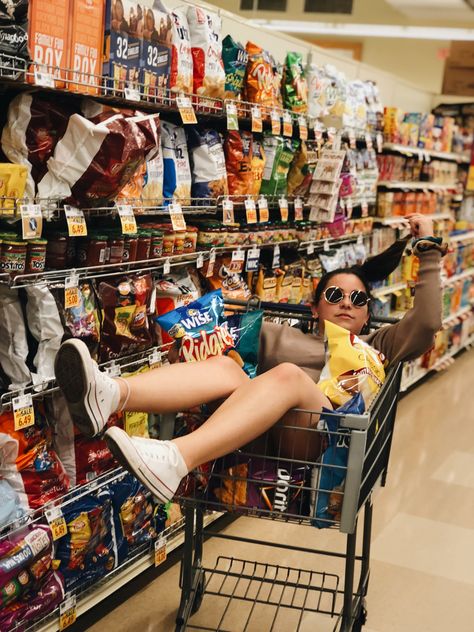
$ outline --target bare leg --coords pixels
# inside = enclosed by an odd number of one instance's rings
[[[188,468],[192,469],[203,463],[227,454],[248,443],[268,430],[292,408],[299,408],[311,410],[319,410],[323,407],[332,408],[330,402],[309,377],[296,365],[284,363],[262,375],[239,386],[207,421],[193,433],[174,440]],[[317,424],[320,415],[313,415],[312,424]],[[303,417],[299,416],[296,423],[303,423]],[[307,425],[308,416],[304,416]]]
[[[164,413],[185,410],[204,403],[227,397],[239,387],[249,381],[246,375],[233,359],[226,357],[214,357],[201,362],[169,365],[125,379],[130,387],[130,396],[124,410],[133,411],[138,410],[143,412]],[[117,380],[120,390],[120,402],[119,407],[121,407],[127,395],[127,388],[122,379]]]

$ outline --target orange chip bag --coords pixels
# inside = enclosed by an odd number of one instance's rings
[[[248,41],[246,49],[249,56],[248,58],[245,90],[246,88],[246,97],[247,101],[270,107],[275,106],[274,95],[274,79],[273,64],[270,55],[260,47]]]
[[[264,171],[266,162],[265,152],[261,141],[254,138],[253,140],[252,147],[251,173],[252,183],[251,194],[255,195],[259,195]]]
[[[224,146],[229,195],[236,196],[244,196],[253,193],[252,154],[253,136],[251,132],[245,131],[229,131],[225,139]]]
[[[385,372],[384,368],[385,358],[383,354],[346,329],[331,322],[325,320],[325,332],[327,348],[327,360],[317,385],[336,407],[346,403],[357,393],[361,393],[363,397],[367,408],[377,394],[385,379]]]

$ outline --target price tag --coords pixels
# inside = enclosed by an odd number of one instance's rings
[[[288,220],[288,200],[285,198],[280,198],[279,201],[279,205],[281,217],[282,222],[287,222]]]
[[[263,223],[268,222],[269,220],[269,216],[268,203],[266,198],[262,196],[263,197],[260,197],[258,201],[259,217],[259,221]]]
[[[160,367],[162,364],[162,353],[156,349],[154,349],[151,353],[148,360],[149,365],[150,369],[154,369]]]
[[[186,224],[184,216],[182,210],[181,204],[177,203],[172,203],[174,204],[170,204],[168,208],[173,228],[176,231],[186,231]]]
[[[166,542],[165,537],[160,537],[155,541],[154,550],[154,562],[156,568],[163,563],[167,559]]]
[[[296,198],[294,202],[295,221],[302,221],[303,219],[303,209],[304,207],[303,202],[300,198]]]
[[[140,92],[138,88],[133,86],[129,86],[124,88],[124,93],[125,99],[132,101],[140,101],[141,97]]]
[[[350,197],[346,199],[346,216],[349,220],[350,219],[352,215],[353,207],[352,199]]]
[[[222,203],[223,209],[223,223],[226,225],[233,224],[235,223],[233,202],[229,198],[225,198]]]
[[[65,308],[69,309],[81,306],[81,299],[78,285],[79,279],[77,275],[72,275],[65,278],[65,295],[64,300]]]
[[[277,269],[280,265],[280,248],[278,244],[274,246],[272,264],[272,269]]]
[[[105,371],[109,377],[120,377],[121,375],[121,367],[114,361],[112,361],[109,365],[105,367]]]
[[[349,133],[349,144],[351,149],[356,149],[356,138],[355,134],[353,130],[352,129]]]
[[[368,203],[366,199],[363,199],[361,203],[362,215],[362,217],[367,217],[369,212],[369,208]]]
[[[41,237],[43,220],[41,208],[39,204],[28,204],[19,206],[22,220],[22,235],[24,240],[31,239],[36,239]]]
[[[129,205],[117,205],[117,209],[119,214],[123,234],[137,234],[137,226],[135,217],[133,211],[132,207]]]
[[[196,115],[189,97],[180,96],[176,98],[176,102],[183,124],[197,124],[197,120]]]
[[[277,135],[279,135],[281,131],[281,122],[279,112],[276,110],[272,110],[271,113],[271,124],[272,134]]]
[[[196,261],[196,268],[200,269],[201,268],[203,267],[204,263],[204,259],[203,254],[199,254]]]
[[[312,242],[308,245],[307,250],[307,254],[309,255],[314,253],[315,249],[315,244]]]
[[[166,258],[164,263],[163,266],[163,273],[166,275],[170,273],[171,268],[170,259],[168,258]]]
[[[252,106],[251,111],[251,121],[252,129],[251,127],[252,132],[258,133],[262,132],[263,128],[262,114],[259,106]]]
[[[248,224],[257,223],[257,215],[255,201],[252,199],[246,199],[245,201],[245,205],[247,222]]]
[[[359,234],[357,240],[357,244],[359,245],[363,245],[363,235],[361,234]]]
[[[232,253],[232,262],[243,262],[245,259],[245,253],[243,250],[237,249],[239,250],[234,250]]]
[[[77,613],[76,596],[72,595],[65,599],[60,605],[60,611],[59,628],[60,632],[64,630],[72,625],[76,622],[77,617]]]
[[[376,135],[376,144],[377,152],[380,153],[382,152],[383,148],[383,136],[381,132],[378,132]]]
[[[252,249],[248,251],[247,255],[246,270],[248,272],[252,272],[258,270],[258,267],[260,255],[260,250],[254,246]]]
[[[301,140],[307,140],[308,136],[308,125],[307,120],[305,116],[299,116],[298,118],[299,134]]]
[[[367,149],[369,149],[369,150],[373,148],[373,140],[371,134],[366,134],[365,137],[365,141]]]
[[[39,68],[35,68],[34,73],[35,85],[43,87],[51,88],[55,88],[55,83],[53,75],[47,71],[43,71]]]
[[[32,398],[31,394],[24,394],[12,399],[12,403],[14,418],[14,427],[15,431],[21,430],[33,425],[35,422],[35,418]]]
[[[237,107],[235,103],[226,103],[227,123],[227,130],[234,131],[239,130],[239,125],[237,111]]]
[[[213,249],[211,249],[210,254],[209,261],[206,273],[206,277],[208,278],[212,276],[213,276],[215,262],[216,260],[216,251]]]
[[[66,522],[64,516],[60,507],[53,507],[50,509],[45,511],[45,515],[51,530],[52,535],[52,539],[55,541],[63,537],[67,534],[67,527]]]
[[[291,137],[293,134],[293,122],[292,117],[290,112],[286,111],[284,111],[283,116],[283,135],[286,136]]]
[[[333,138],[332,147],[334,151],[338,151],[341,149],[342,133],[338,132],[334,134]]]
[[[327,241],[326,239],[324,242],[323,248],[324,252],[329,252],[330,248],[328,239]]]
[[[87,227],[83,211],[74,207],[66,205],[64,207],[68,229],[69,236],[76,237],[80,237],[87,236]]]

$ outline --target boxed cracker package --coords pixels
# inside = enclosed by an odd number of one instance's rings
[[[71,70],[68,77],[71,82],[69,88],[77,92],[94,95],[99,94],[100,78],[102,71],[103,38],[104,28],[104,13],[105,5],[104,0],[71,0],[71,29],[69,47],[69,62],[68,66]]]

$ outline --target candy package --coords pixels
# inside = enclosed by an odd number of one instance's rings
[[[148,311],[151,297],[152,283],[150,274],[137,274],[124,277],[120,277],[99,282],[98,289],[99,300],[103,311],[103,324],[100,345],[99,355],[102,361],[112,360],[123,355],[145,350],[151,346],[152,338],[148,321]]]
[[[222,45],[222,55],[225,73],[225,92],[224,97],[228,99],[238,99],[242,92],[244,85],[248,58],[248,54],[244,47],[239,42],[235,42],[231,36],[227,35],[223,40]]]
[[[185,10],[177,8],[171,12],[172,28],[172,51],[170,81],[170,89],[174,92],[192,93],[193,87],[193,60],[188,22]]]
[[[162,137],[163,167],[163,195],[165,202],[173,199],[185,206],[189,206],[191,202],[191,173],[186,140],[186,135],[184,129],[168,122],[162,122]]]
[[[227,194],[227,177],[224,153],[219,132],[211,129],[204,129],[194,126],[189,128],[187,132],[188,146],[190,156],[192,179],[191,196],[206,205],[206,200],[218,198]]]
[[[366,407],[368,407],[385,380],[385,372],[384,368],[385,358],[381,352],[373,348],[354,334],[344,328],[325,320],[325,334],[327,342],[327,359],[319,380],[318,386],[334,405],[340,406],[346,403],[357,393],[361,393]]]
[[[294,112],[303,114],[307,112],[308,104],[308,87],[303,68],[303,58],[301,53],[293,52],[288,52],[286,56],[282,85],[283,99],[283,103],[284,107]]]
[[[222,20],[218,14],[195,6],[189,6],[187,12],[193,60],[193,93],[223,99],[225,86],[225,74],[222,59],[222,47],[221,30]]]
[[[318,424],[318,428],[325,431],[325,447],[320,464],[313,468],[311,483],[311,514],[314,518],[312,524],[319,528],[326,528],[332,526],[335,521],[340,521],[344,491],[344,485],[347,468],[350,439],[350,430],[341,426],[340,421],[343,416],[350,414],[359,415],[365,413],[365,406],[363,396],[359,393],[352,397],[343,405],[333,411],[328,410],[323,408]]]
[[[230,196],[245,196],[253,193],[254,181],[252,170],[253,150],[253,136],[251,132],[247,131],[228,131],[224,143],[224,148],[227,174],[228,190]],[[257,165],[257,159],[254,164]],[[263,175],[263,166],[261,172]]]
[[[251,178],[252,180],[251,194],[255,196],[259,195],[266,163],[266,155],[262,141],[254,137],[252,144]]]
[[[275,106],[274,79],[273,63],[270,54],[257,45],[251,42],[247,42],[246,51],[248,55],[248,59],[245,83],[245,96],[247,101],[271,108]]]
[[[299,143],[296,141],[277,136],[265,135],[263,142],[266,160],[260,191],[264,195],[279,195],[286,194],[287,190],[287,177],[290,166]]]

